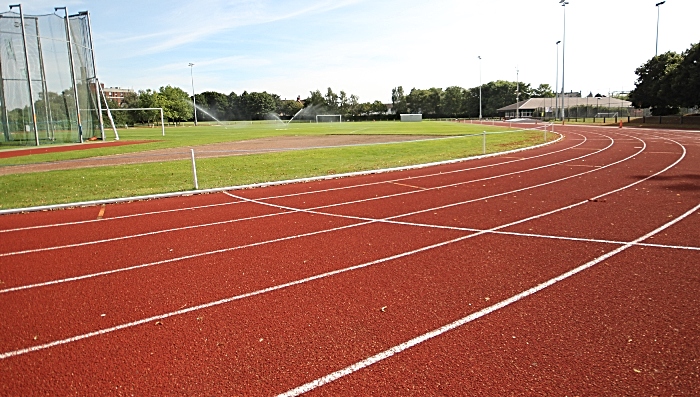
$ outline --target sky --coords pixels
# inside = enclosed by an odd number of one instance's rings
[[[406,93],[415,88],[459,86],[469,88],[494,80],[522,81],[535,87],[543,83],[566,90],[606,94],[634,89],[635,69],[655,55],[658,15],[659,19],[658,52],[683,51],[700,41],[700,0],[670,0],[656,8],[657,0],[570,0],[565,8],[556,0],[511,0],[489,1],[461,0],[234,0],[155,0],[139,1],[35,0],[22,4],[25,14],[48,14],[57,6],[67,6],[69,12],[90,11],[98,77],[105,86],[145,90],[170,85],[192,92],[213,91],[224,93],[266,91],[288,99],[305,98],[316,88],[324,94],[328,88],[359,96],[361,102],[391,102],[391,89],[402,85]]]

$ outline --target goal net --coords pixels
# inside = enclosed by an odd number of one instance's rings
[[[336,122],[341,123],[342,121],[342,116],[340,115],[316,115],[316,121],[317,123],[324,122]]]

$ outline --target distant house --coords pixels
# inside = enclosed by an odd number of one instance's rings
[[[625,111],[632,106],[632,102],[610,97],[587,97],[569,96],[568,92],[564,98],[532,98],[509,105],[498,109],[498,115],[507,119],[515,118],[517,113],[519,117],[554,117],[557,108],[565,108],[567,117],[573,109],[584,109],[588,115],[587,117],[592,117],[597,113],[608,112],[606,113],[618,112],[621,116],[623,108]]]
[[[106,88],[102,84],[102,89],[106,98],[115,101],[120,107],[122,103],[126,94],[135,92],[131,89],[125,89],[117,87],[112,87]]]

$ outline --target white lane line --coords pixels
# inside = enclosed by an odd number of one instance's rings
[[[253,243],[211,251],[158,261],[122,268],[67,278],[9,288],[0,290],[0,294],[8,293],[41,287],[82,280],[113,274],[175,262],[223,253],[285,241],[326,233],[347,229],[372,223],[377,221],[366,221],[366,222],[348,225],[285,237]]]
[[[161,261],[138,265],[130,267],[72,277],[10,288],[4,290],[0,290],[0,294],[15,291],[46,286],[87,279],[115,273],[153,266],[201,256],[210,255],[214,253],[219,253],[219,251],[207,252],[183,257],[173,258],[165,261]],[[403,214],[382,219],[367,218],[332,214],[297,208],[280,206],[264,202],[259,202],[253,199],[241,198],[242,200],[252,202],[263,205],[289,210],[290,211],[285,213],[302,212],[344,218],[364,222],[359,224],[345,226],[344,228],[349,228],[375,222],[381,222],[413,226],[440,228],[446,228],[433,225],[426,225],[406,222],[394,221],[393,218],[407,216]],[[561,210],[577,207],[576,206],[588,203],[588,199],[575,204],[508,224],[507,226],[511,226],[557,212]],[[610,193],[616,192],[635,185],[651,178],[666,171],[682,160],[685,155],[685,147],[684,149],[684,155],[675,162],[663,170],[655,174],[624,187],[615,190]],[[276,239],[260,242],[254,244],[261,245],[281,241],[281,239]],[[230,247],[221,252],[224,252],[238,249],[241,247]],[[329,230],[313,232],[315,234],[319,234],[333,230]],[[470,202],[488,199],[491,196],[475,200],[470,200]],[[226,192],[224,193],[234,197],[238,197]],[[490,230],[498,230],[502,227],[498,227]],[[477,235],[483,232],[489,232],[488,231],[479,231]],[[411,214],[423,212],[425,211],[417,211]],[[500,195],[512,194],[508,192]],[[605,194],[597,197],[603,197],[608,194]],[[287,238],[295,238],[295,236],[291,236]],[[548,183],[555,183],[555,180]]]
[[[394,179],[390,180],[382,181],[332,188],[283,195],[264,197],[259,199],[274,199],[329,192],[376,185],[393,182],[432,177],[437,176],[499,166],[516,162],[534,159],[559,153],[578,147],[586,142],[587,138],[584,136],[582,142],[570,147],[534,156],[521,158],[517,160],[466,168],[462,169]],[[156,211],[107,218],[102,220],[102,222],[107,221],[118,220],[144,216],[164,214],[199,209],[237,204],[240,202],[233,202],[174,209],[170,210]],[[77,225],[96,222],[96,220],[84,220],[79,221],[40,225],[0,230],[0,233],[12,232],[45,228]],[[464,162],[480,159],[485,156],[476,156],[460,159],[450,160],[443,162],[423,164],[400,168],[408,170]],[[503,154],[519,152],[523,150],[518,149],[514,151],[504,152]],[[486,157],[501,157],[494,154]],[[375,170],[376,173],[380,173],[385,170]],[[226,188],[233,191],[236,187]],[[218,192],[224,191],[224,188]],[[285,181],[290,183],[293,181]]]
[[[111,204],[147,200],[188,196],[198,194],[209,194],[223,191],[248,189],[321,181],[358,176],[381,174],[400,171],[421,169],[438,165],[454,164],[469,161],[497,157],[504,154],[509,154],[546,147],[563,139],[563,135],[559,134],[556,140],[537,145],[507,151],[456,159],[420,164],[381,169],[372,169],[368,170],[295,179],[250,184],[198,190],[192,191],[186,191],[109,199],[68,203],[61,204],[0,210],[0,215],[61,209],[76,207],[86,207],[104,204]]]
[[[486,234],[490,232],[542,217],[571,208],[579,204],[561,208],[479,232],[463,236],[398,254],[365,263],[328,272],[290,282],[227,298],[151,317],[80,335],[30,347],[7,352],[0,354],[0,360],[61,345],[78,341],[88,338],[101,335],[136,326],[178,315],[184,314],[194,311],[216,306],[269,292],[270,292],[351,271],[390,261],[422,252],[445,246],[461,241]],[[201,257],[206,254],[197,254]],[[348,228],[353,225],[343,227]],[[324,232],[315,232],[319,234]]]
[[[239,249],[239,247],[231,247],[226,249],[192,255],[128,267],[67,278],[20,286],[0,290],[0,294],[5,293],[81,280],[127,271],[178,261],[211,254]],[[421,210],[406,214],[401,214],[382,219],[367,218],[334,214],[315,211],[312,209],[300,209],[291,207],[287,207],[235,196],[227,192],[223,193],[242,200],[285,210],[282,214],[288,214],[301,212],[349,219],[366,223],[350,225],[342,228],[349,228],[369,223],[380,222],[414,226],[423,226],[430,227],[430,225],[422,225],[413,223],[396,221],[392,219],[448,207],[456,204],[451,204],[426,210]],[[461,204],[464,204],[510,194],[514,192],[508,192],[466,201]],[[276,239],[255,243],[261,245],[281,241],[280,239]],[[509,224],[509,226],[517,224],[528,220],[536,219],[540,216],[536,215],[524,220]],[[568,209],[588,202],[587,200],[575,204],[572,206],[562,207],[562,209]],[[551,181],[530,188],[539,187],[538,186],[555,183],[559,181]],[[334,231],[334,228],[324,231],[313,232],[318,234],[330,231]],[[559,209],[545,213],[545,215],[559,211]],[[524,188],[516,191],[517,192],[529,189],[529,188]],[[643,180],[631,184],[633,185],[642,182]],[[293,238],[296,236],[291,236],[288,238]],[[593,172],[588,170],[586,173]],[[492,230],[498,230],[498,228]]]
[[[288,213],[281,213],[277,214],[268,214],[260,216],[229,220],[189,226],[159,230],[151,232],[144,233],[78,243],[16,251],[4,253],[0,253],[0,257],[12,256],[26,254],[78,247],[124,240],[167,233],[221,225],[240,221],[257,219],[280,215],[285,215]],[[447,187],[451,187],[488,180],[495,179],[516,174],[534,171],[540,169],[560,164],[558,163],[552,163],[552,164],[514,172],[468,181],[430,188],[426,188],[423,190],[433,190]],[[357,200],[332,204],[314,208],[328,208],[334,206],[339,206],[359,203],[416,193],[419,191],[409,191],[400,193]],[[614,142],[611,138],[611,143],[606,147],[600,150],[601,152],[611,147]],[[572,161],[595,154],[595,153],[564,161]],[[223,193],[229,196],[235,197],[224,191]]]
[[[291,397],[303,394],[374,364],[447,332],[455,329],[503,308],[569,278],[594,266],[610,258],[640,242],[649,238],[671,226],[695,212],[700,208],[700,204],[681,216],[646,234],[627,244],[594,259],[578,267],[538,285],[470,315],[412,339],[344,368],[278,395],[278,397]]]

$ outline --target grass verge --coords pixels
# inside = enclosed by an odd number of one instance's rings
[[[314,149],[286,152],[204,159],[197,161],[199,188],[203,189],[291,179],[401,166],[467,157],[482,154],[482,136],[466,136],[439,140],[338,148]],[[144,195],[171,192],[193,190],[193,179],[190,161],[171,161],[167,162],[84,169],[52,171],[40,173],[5,175],[0,178],[0,209],[7,209]],[[487,153],[497,152],[540,144],[543,140],[542,132],[525,131],[487,135]]]

